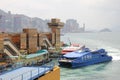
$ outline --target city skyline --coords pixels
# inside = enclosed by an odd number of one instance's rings
[[[14,14],[24,14],[31,17],[38,17],[44,19],[59,18],[64,22],[68,19],[76,19],[80,25],[81,27],[84,22],[86,24],[86,28],[92,30],[96,30],[104,28],[108,28],[113,29],[114,27],[118,27],[120,26],[119,22],[120,16],[120,4],[119,6],[120,1],[118,0],[73,0],[39,0],[10,0],[12,1],[4,0],[5,1],[0,0],[1,1],[0,6],[1,9],[7,12],[7,11],[11,11]]]
[[[28,17],[27,15],[15,14],[11,14],[11,11],[8,11],[7,13],[2,10],[0,10],[0,16],[1,14],[0,23],[0,32],[21,32],[23,28],[36,28],[38,31],[43,32],[49,32],[51,31],[50,28],[49,28],[47,23],[51,21],[49,20],[44,20],[40,18],[36,17],[32,18],[33,17]],[[65,24],[61,31],[65,33],[74,32],[74,33],[85,32],[85,24],[84,27],[79,25],[80,24],[76,21],[78,20],[73,19],[69,19],[63,24]]]

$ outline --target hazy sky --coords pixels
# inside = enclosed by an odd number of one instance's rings
[[[0,9],[4,10],[5,11],[10,11],[15,14],[24,14],[31,17],[38,17],[44,19],[59,18],[64,22],[68,19],[76,19],[80,25],[81,27],[83,23],[87,23],[86,24],[87,29],[101,29],[107,27],[109,28],[114,27],[120,27],[120,0],[0,0]]]

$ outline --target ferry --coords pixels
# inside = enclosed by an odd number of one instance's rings
[[[75,44],[71,44],[71,45],[63,48],[61,52],[62,55],[67,54],[67,53],[79,50],[83,50],[81,49],[85,48],[85,45]]]
[[[80,52],[82,51],[78,51],[72,52],[68,54],[62,55],[59,59],[58,61],[60,66],[64,67],[75,68],[81,67],[94,64],[105,62],[111,61],[112,59],[112,57],[108,55],[106,51],[105,50],[105,49],[94,50],[94,51],[89,50],[89,48],[85,48],[84,51]]]

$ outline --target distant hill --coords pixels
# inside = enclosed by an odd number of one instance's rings
[[[98,32],[112,32],[110,29],[106,28],[103,29]]]

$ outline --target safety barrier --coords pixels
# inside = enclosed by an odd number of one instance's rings
[[[25,72],[12,78],[9,78],[9,80],[32,80],[38,78],[43,75],[47,72],[53,70],[53,69],[55,65],[54,63],[50,63],[40,66],[34,66],[36,67],[33,66],[35,69]],[[5,80],[5,78],[0,78],[0,80]],[[30,68],[29,66],[28,68]],[[32,67],[32,66],[31,65],[31,67]]]

